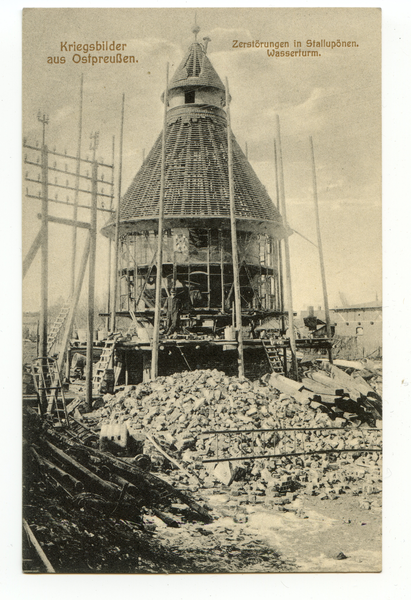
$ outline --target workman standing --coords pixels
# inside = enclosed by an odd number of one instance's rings
[[[83,379],[84,375],[84,371],[86,366],[86,357],[79,353],[75,353],[72,358],[70,369],[70,377],[75,378]]]
[[[176,290],[172,288],[170,295],[166,300],[165,307],[167,312],[167,316],[166,327],[165,335],[170,335],[176,332],[177,329],[179,328],[180,322],[181,300],[176,297]]]

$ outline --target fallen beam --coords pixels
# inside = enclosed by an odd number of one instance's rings
[[[74,477],[44,457],[40,456],[32,446],[30,449],[33,454],[41,467],[43,467],[53,475],[57,480],[65,483],[71,485],[73,490],[78,493],[84,491],[84,484]]]
[[[152,507],[151,510],[155,516],[156,516],[162,520],[168,527],[178,528],[180,527],[179,523],[172,518],[161,511],[154,507]]]
[[[292,453],[264,455],[256,455],[237,457],[229,457],[221,459],[206,459],[202,461],[203,464],[208,463],[212,463],[253,460],[258,459],[269,459],[273,458],[276,459],[286,457],[293,457],[313,455],[319,454],[348,453],[382,452],[382,448],[370,448],[362,449],[358,448],[354,449],[333,449],[309,451]]]
[[[199,481],[196,475],[191,473],[184,468],[181,464],[168,454],[167,454],[150,434],[146,433],[144,434],[149,442],[169,461],[173,464],[185,474],[190,477],[194,477]]]
[[[93,473],[88,469],[48,441],[46,439],[46,443],[50,450],[64,462],[72,467],[80,477],[82,476],[88,483],[91,488],[99,490],[102,493],[108,494],[113,499],[117,499],[119,495],[120,491],[118,487],[110,483],[105,481]]]
[[[196,502],[181,490],[174,487],[162,479],[156,476],[113,456],[101,451],[91,448],[86,448],[87,453],[92,454],[100,458],[112,467],[115,467],[122,477],[137,487],[142,493],[146,497],[148,505],[151,506],[152,502],[157,498],[161,501],[160,491],[165,492],[169,495],[178,498],[196,513],[201,516],[205,523],[214,520],[207,510]],[[70,442],[71,446],[85,451],[85,447],[75,442]]]
[[[30,541],[33,545],[39,557],[45,566],[48,573],[55,573],[54,569],[32,531],[25,519],[23,519],[23,526],[26,533]]]

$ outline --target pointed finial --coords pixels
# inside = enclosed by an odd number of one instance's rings
[[[195,10],[195,21],[194,25],[192,29],[192,31],[194,34],[195,38],[195,42],[197,42],[197,36],[200,30],[200,27],[197,25],[196,12]]]

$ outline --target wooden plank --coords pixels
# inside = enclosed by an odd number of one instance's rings
[[[32,531],[25,519],[23,519],[23,526],[26,533],[30,541],[33,545],[39,557],[45,566],[48,573],[55,573],[54,569]]]
[[[317,243],[319,256],[323,295],[327,336],[330,341],[331,339],[331,326],[329,306],[325,272],[324,260],[320,226],[318,200],[316,172],[314,150],[312,137],[310,136],[310,141],[312,164],[313,190],[313,195],[315,215],[317,238]],[[332,350],[331,345],[328,349],[329,360],[332,365]]]
[[[111,272],[112,268],[112,239],[108,237],[108,264],[107,287],[107,307],[106,328],[109,333],[110,329],[110,322],[111,296],[112,274]],[[114,168],[111,171],[111,189],[110,210],[114,209],[113,208],[114,192]],[[115,136],[112,136],[112,162],[114,167],[115,158]]]
[[[80,295],[90,250],[90,236],[88,232],[80,264],[78,277],[74,294],[72,298],[69,312],[67,318],[63,338],[61,344],[61,348],[58,360],[57,367],[61,378],[62,374],[62,368],[66,351],[71,334],[75,313]]]
[[[90,224],[85,222],[69,219],[52,216],[48,216],[48,222],[49,222],[66,225],[71,226],[73,226],[74,230],[77,228],[90,229]]]
[[[36,255],[38,250],[42,244],[43,232],[43,227],[41,226],[39,231],[28,252],[23,262],[23,280],[27,273]]]
[[[113,291],[112,304],[111,327],[111,331],[114,332],[116,325],[116,309],[118,285],[119,240],[120,212],[121,194],[122,172],[123,135],[124,119],[124,109],[125,95],[123,92],[122,99],[121,121],[120,132],[120,162],[119,169],[118,192],[118,199],[116,213],[115,240],[114,238],[114,255],[113,278],[113,282],[112,287]]]
[[[163,450],[161,447],[151,435],[146,432],[144,434],[145,436],[150,442],[167,460],[173,464],[179,469],[187,476],[196,478],[198,482],[199,481],[196,475],[192,474],[188,471],[177,461]]]
[[[298,367],[296,353],[296,346],[294,326],[293,300],[292,295],[291,274],[290,253],[289,248],[288,235],[284,238],[286,281],[288,307],[288,315],[289,335],[293,369],[293,376],[298,379]],[[276,116],[277,132],[278,154],[278,159],[279,185],[282,214],[285,228],[288,229],[285,196],[281,141],[279,115]]]

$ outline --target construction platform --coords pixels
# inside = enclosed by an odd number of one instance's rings
[[[159,375],[168,375],[177,371],[216,368],[231,376],[237,375],[238,367],[237,356],[238,342],[234,340],[198,336],[194,339],[187,339],[191,336],[164,337],[160,335],[159,346]],[[254,380],[269,372],[277,372],[287,375],[290,367],[291,352],[289,339],[243,339],[245,370],[245,377]],[[151,341],[144,341],[135,339],[119,338],[115,345],[114,369],[116,373],[116,385],[136,384],[150,379],[151,354],[153,349]],[[305,338],[296,340],[297,349],[301,351],[315,351],[325,353],[331,348],[331,342],[326,338]],[[106,346],[106,341],[98,341],[93,346],[93,363],[99,360]],[[86,344],[77,342],[70,349],[70,364],[75,353],[86,355]]]

